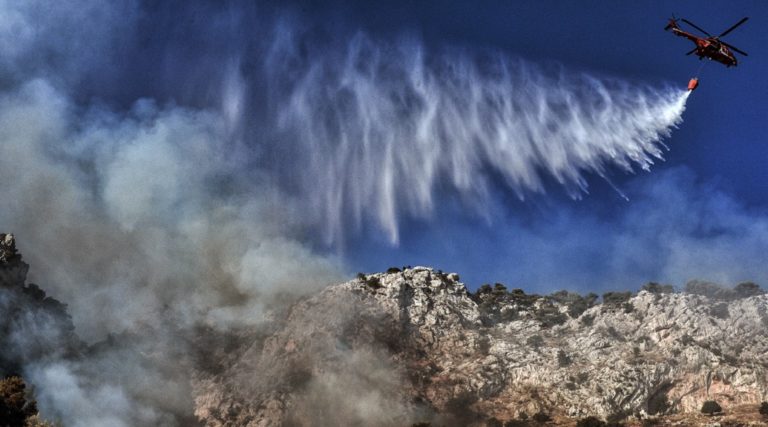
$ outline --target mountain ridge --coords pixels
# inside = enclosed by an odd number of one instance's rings
[[[283,325],[267,339],[261,352],[256,346],[225,370],[218,379],[206,379],[198,389],[197,414],[209,425],[226,425],[214,413],[238,414],[233,418],[244,425],[279,425],[293,419],[295,424],[325,425],[333,419],[311,418],[318,411],[306,410],[315,397],[306,397],[307,390],[328,390],[349,367],[349,357],[375,372],[384,365],[392,383],[377,391],[379,400],[395,410],[386,411],[371,425],[403,425],[405,421],[462,424],[473,424],[492,418],[506,422],[539,413],[574,418],[596,415],[604,419],[646,419],[661,415],[698,412],[705,400],[716,400],[727,410],[741,405],[758,403],[768,397],[768,340],[766,336],[768,297],[763,294],[733,299],[712,298],[694,294],[661,292],[661,286],[624,299],[621,294],[608,295],[608,301],[573,310],[581,302],[559,303],[556,297],[527,295],[518,290],[483,289],[471,294],[455,274],[446,274],[424,267],[366,275],[328,288],[294,305]],[[347,422],[365,422],[356,403],[337,404],[326,402],[332,415],[348,414]],[[247,377],[248,370],[262,374],[261,389],[239,388],[227,379]],[[298,383],[276,381],[283,373],[303,371]],[[365,394],[365,386],[360,393],[349,393],[349,400]],[[254,397],[252,404],[238,394]],[[273,370],[277,360],[283,368]]]

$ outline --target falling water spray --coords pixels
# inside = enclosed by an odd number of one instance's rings
[[[496,52],[471,53],[454,49],[433,50],[414,40],[383,43],[361,34],[331,49],[326,46],[307,49],[302,37],[281,26],[264,64],[269,79],[279,131],[288,136],[280,141],[293,159],[302,195],[326,231],[329,244],[363,223],[377,224],[396,245],[400,216],[429,217],[436,209],[436,189],[448,187],[476,209],[485,209],[492,197],[491,178],[501,176],[506,187],[522,198],[532,192],[544,192],[547,179],[554,179],[575,199],[587,190],[589,174],[606,175],[611,168],[648,170],[664,153],[663,139],[680,123],[689,92],[667,86],[657,87],[567,70],[561,65],[538,65]]]

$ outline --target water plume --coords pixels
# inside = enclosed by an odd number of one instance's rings
[[[663,154],[662,138],[681,122],[688,93],[672,87],[655,87],[569,70],[557,64],[538,65],[497,52],[472,53],[461,49],[431,49],[413,39],[383,43],[361,33],[335,49],[314,45],[289,28],[279,27],[265,63],[280,130],[289,136],[280,140],[296,165],[290,173],[298,174],[303,195],[326,228],[326,241],[338,241],[350,227],[372,222],[385,231],[391,243],[398,243],[398,224],[403,215],[427,217],[436,210],[438,189],[451,189],[477,210],[487,207],[494,178],[501,177],[502,184],[522,199],[532,192],[543,193],[550,178],[562,185],[571,197],[579,197],[587,190],[589,174],[606,175],[611,168],[648,170]]]

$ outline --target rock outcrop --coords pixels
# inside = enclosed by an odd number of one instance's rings
[[[276,426],[281,425],[406,425],[417,422],[468,425],[493,419],[506,421],[542,413],[555,417],[584,417],[591,414],[605,419],[642,418],[661,414],[698,412],[704,400],[716,400],[724,409],[767,400],[768,387],[768,296],[763,294],[722,300],[688,293],[671,293],[657,286],[636,295],[611,294],[599,305],[594,298],[565,293],[542,297],[504,289],[500,286],[469,293],[457,276],[419,267],[364,276],[329,288],[292,306],[287,316],[272,326],[272,332],[250,342],[214,374],[201,374],[196,381],[196,414],[208,425]]]
[[[16,249],[14,236],[10,234],[0,234],[0,318],[0,350],[0,377],[10,374],[21,373],[23,365],[49,360],[55,360],[77,353],[81,344],[74,332],[74,326],[64,304],[49,296],[38,285],[25,283],[29,266]]]

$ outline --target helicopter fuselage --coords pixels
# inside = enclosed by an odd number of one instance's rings
[[[692,34],[677,28],[672,28],[672,32],[677,36],[684,37],[692,41],[696,44],[696,51],[694,52],[700,59],[707,58],[722,63],[728,67],[733,66],[737,66],[738,62],[734,54],[725,45],[721,43],[714,37],[708,38],[698,37]]]

